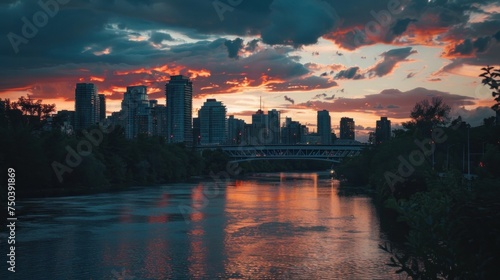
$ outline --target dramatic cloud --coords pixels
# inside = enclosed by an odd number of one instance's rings
[[[399,35],[403,34],[406,30],[408,26],[411,22],[417,22],[417,20],[408,18],[404,18],[406,19],[401,19],[397,20],[391,30],[394,35]]]
[[[359,79],[363,79],[364,77],[360,72],[360,68],[356,66],[357,67],[352,67],[345,70],[342,70],[338,72],[335,76],[335,79],[352,79],[356,80]]]
[[[495,115],[495,113],[491,108],[487,107],[478,107],[474,109],[470,110],[468,110],[462,107],[458,107],[453,109],[449,114],[455,117],[461,116],[463,121],[467,122],[468,123],[472,125],[470,126],[477,126],[482,125],[485,118],[488,118]]]
[[[243,39],[239,38],[236,39],[231,41],[232,40],[226,40],[224,43],[224,44],[227,48],[228,52],[228,56],[231,58],[238,58],[238,54],[240,50],[244,47],[243,44]]]
[[[373,114],[380,116],[387,116],[392,118],[405,119],[409,117],[409,113],[417,102],[434,97],[442,97],[445,103],[454,108],[475,104],[474,99],[470,97],[452,94],[435,90],[431,90],[423,88],[416,88],[406,92],[402,92],[396,89],[387,89],[377,94],[367,95],[362,98],[336,98],[333,102],[311,101],[295,105],[295,108],[308,108],[316,110],[327,110],[331,112],[359,112]]]
[[[174,41],[173,37],[171,35],[167,33],[158,32],[154,32],[151,34],[150,41],[156,44],[160,44],[164,41]]]
[[[412,47],[407,47],[405,48],[393,49],[383,53],[381,55],[384,59],[378,63],[372,68],[368,70],[367,74],[371,77],[376,76],[381,77],[387,75],[393,71],[397,64],[404,61],[408,61],[407,57],[417,52],[416,50],[412,50]]]
[[[25,27],[24,17],[32,24],[35,13],[43,10],[38,1],[14,0],[0,3],[0,34],[5,34],[0,45],[0,77],[0,98],[29,93],[35,98],[54,98],[70,101],[74,100],[74,87],[76,82],[92,82],[112,101],[119,102],[127,85],[146,84],[151,98],[164,98],[164,86],[171,75],[183,74],[193,79],[195,99],[216,94],[245,93],[313,92],[305,96],[312,96],[342,84],[346,91],[355,95],[366,90],[380,90],[387,82],[382,79],[393,73],[398,74],[392,86],[397,87],[406,82],[405,89],[417,86],[417,79],[409,79],[420,73],[430,81],[438,81],[431,86],[441,87],[456,75],[478,78],[481,66],[500,65],[500,4],[494,0],[466,1],[408,1],[395,1],[402,5],[388,6],[391,1],[278,0],[222,1],[228,9],[217,9],[212,1],[186,0],[180,1],[146,0],[91,1],[87,0],[72,0],[60,5],[56,15],[47,17],[47,23],[34,29]],[[373,110],[392,112],[396,115],[409,109],[405,102],[369,100]],[[400,63],[415,58],[411,63],[427,64],[433,75],[419,71],[397,73]],[[339,105],[342,99],[333,96],[323,96],[306,104],[312,108],[321,103]],[[376,55],[381,53],[381,57],[370,65]],[[356,102],[343,98],[350,105]]]
[[[270,6],[271,13],[270,16],[270,24],[263,29],[261,35],[264,42],[273,45],[278,44],[298,46],[303,45],[315,44],[322,35],[334,30],[338,21],[338,17],[334,8],[325,1],[315,0],[304,1],[300,0],[274,0]]]

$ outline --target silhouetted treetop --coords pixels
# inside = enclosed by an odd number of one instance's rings
[[[496,111],[500,110],[500,92],[499,88],[500,84],[500,79],[498,79],[500,76],[500,68],[495,69],[495,68],[491,66],[481,68],[484,72],[478,76],[483,77],[482,83],[490,86],[490,89],[493,89],[492,94],[496,103],[491,108],[495,111]]]

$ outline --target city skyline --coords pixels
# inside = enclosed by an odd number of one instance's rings
[[[220,1],[187,1],[182,3],[153,1],[142,3],[127,1],[105,4],[75,0],[69,1],[14,2],[0,5],[0,13],[5,21],[11,23],[0,28],[4,34],[1,73],[5,81],[0,87],[0,97],[14,99],[29,94],[33,98],[56,104],[58,110],[73,110],[74,83],[94,83],[106,100],[107,116],[119,110],[127,86],[146,85],[151,98],[165,105],[164,86],[171,76],[184,75],[193,81],[193,101],[191,114],[195,116],[205,100],[211,98],[223,101],[228,109],[227,115],[232,115],[249,123],[262,98],[263,110],[277,109],[283,118],[300,119],[311,131],[316,129],[316,111],[328,110],[333,121],[348,115],[356,120],[356,138],[366,142],[369,132],[375,131],[375,121],[384,116],[391,118],[393,129],[408,119],[408,113],[417,101],[439,95],[452,107],[451,117],[460,116],[473,125],[479,125],[484,118],[495,115],[490,108],[493,104],[489,89],[481,85],[480,68],[487,64],[499,65],[500,37],[499,23],[500,5],[495,1],[463,1],[459,4],[440,1],[356,1],[345,3],[330,1],[234,1],[228,4]],[[32,16],[45,12],[47,19],[43,24]],[[338,133],[338,122],[332,121],[332,128]]]
[[[110,124],[123,126],[126,139],[134,139],[140,134],[161,136],[173,143],[178,142],[195,145],[254,144],[316,144],[331,145],[338,138],[332,126],[332,121],[327,110],[317,111],[316,130],[309,130],[306,125],[289,117],[281,118],[281,112],[275,109],[271,109],[266,112],[259,108],[252,116],[252,122],[247,124],[244,120],[238,119],[231,115],[227,116],[227,109],[223,102],[208,97],[198,112],[198,116],[192,118],[191,122],[187,121],[185,113],[191,104],[192,83],[186,76],[173,76],[165,86],[166,104],[158,104],[158,100],[149,98],[146,85],[128,86],[121,103],[121,111],[113,112],[106,118]],[[104,94],[98,94],[98,88],[92,83],[77,83],[75,87],[75,111],[62,110],[51,115],[65,121],[61,129],[71,134],[74,130],[66,126],[73,124],[76,130],[88,129],[92,126],[104,121],[102,109],[106,107]],[[352,118],[342,117],[339,123],[339,140],[355,140],[355,124]],[[385,130],[386,140],[391,137],[390,120]],[[174,137],[174,134],[182,134],[187,140]],[[379,121],[377,121],[375,134],[379,133]],[[174,109],[168,107],[169,100],[174,105]],[[78,116],[75,120],[71,120],[71,114]],[[77,119],[84,119],[84,123],[80,124]],[[179,128],[183,128],[181,133],[175,132]],[[380,119],[387,121],[387,116]],[[383,139],[380,135],[376,139]]]

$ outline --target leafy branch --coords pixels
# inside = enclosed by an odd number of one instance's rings
[[[500,84],[500,79],[498,79],[500,76],[500,68],[495,69],[493,66],[487,66],[480,69],[484,71],[483,73],[478,76],[483,77],[482,83],[485,85],[489,85],[492,90],[492,96],[493,96],[496,103],[491,108],[495,111],[499,111],[500,109],[500,92],[499,88]]]

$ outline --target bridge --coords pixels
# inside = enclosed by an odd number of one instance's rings
[[[343,158],[359,155],[365,145],[358,143],[360,144],[336,145],[307,145],[303,144],[291,145],[260,145],[238,146],[200,146],[196,147],[197,150],[202,151],[206,149],[214,150],[217,149],[221,149],[224,153],[230,157],[230,161],[235,163],[240,162],[258,160],[281,160],[285,159],[306,160],[315,160],[326,161],[334,163],[340,163]]]

